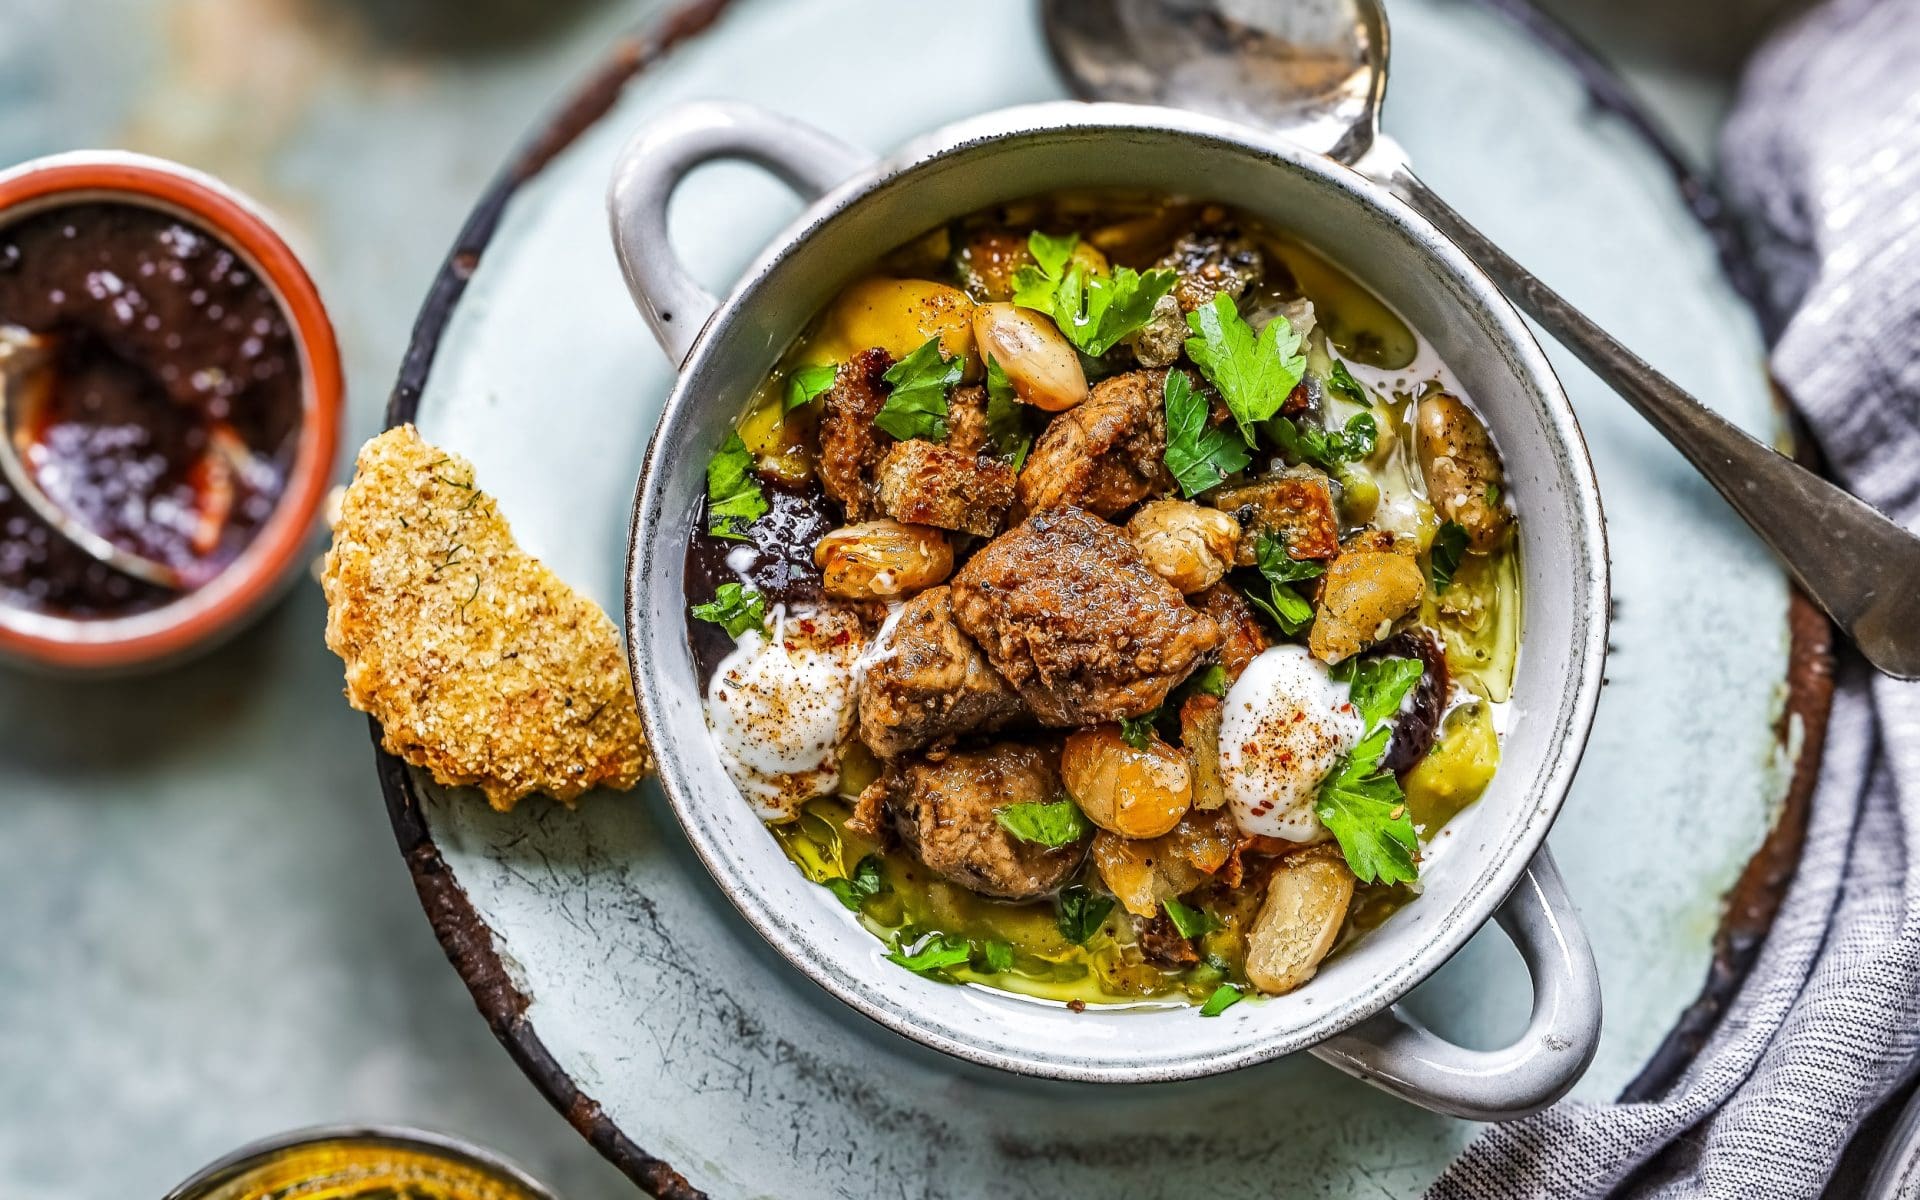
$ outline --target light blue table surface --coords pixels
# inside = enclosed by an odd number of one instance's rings
[[[239,1142],[299,1125],[351,1119],[417,1123],[503,1150],[573,1198],[635,1194],[533,1091],[486,1031],[422,918],[373,785],[365,723],[339,700],[339,664],[322,646],[323,602],[310,583],[216,656],[157,677],[107,682],[54,681],[0,670],[0,1195],[13,1199],[150,1196]],[[191,161],[254,193],[283,216],[328,298],[344,344],[351,390],[350,447],[374,431],[419,301],[468,207],[514,142],[620,32],[659,4],[412,0],[0,0],[0,164],[80,145],[120,145]],[[1697,154],[1727,101],[1726,57],[1678,50],[1644,3],[1576,15],[1626,62],[1629,77]],[[1747,25],[1779,4],[1752,0],[1731,7]]]

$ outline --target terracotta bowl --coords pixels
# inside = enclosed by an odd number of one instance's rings
[[[342,373],[334,331],[314,282],[259,206],[213,178],[169,161],[120,151],[81,151],[32,160],[0,173],[0,228],[44,209],[85,202],[109,201],[157,209],[199,225],[237,253],[270,288],[291,325],[304,379],[302,411],[294,458],[275,511],[240,555],[207,584],[157,608],[122,617],[78,618],[32,611],[0,601],[0,658],[29,666],[72,672],[117,671],[160,665],[204,648],[237,630],[277,598],[305,561],[309,538],[333,473],[343,408]]]

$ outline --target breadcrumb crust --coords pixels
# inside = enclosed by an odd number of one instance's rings
[[[629,790],[651,766],[617,629],[605,612],[519,548],[493,497],[477,488],[471,463],[426,443],[410,424],[375,436],[361,449],[325,561],[322,583],[328,604],[327,645],[344,660],[349,704],[380,721],[383,748],[447,784],[477,787],[496,810],[508,811],[527,794],[543,793],[568,803],[595,786]]]

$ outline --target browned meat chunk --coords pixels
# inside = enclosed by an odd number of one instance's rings
[[[1223,634],[1218,659],[1231,683],[1236,680],[1250,662],[1271,645],[1266,633],[1243,597],[1232,587],[1225,583],[1221,583],[1193,596],[1195,605],[1215,621]]]
[[[885,640],[874,647],[858,690],[859,736],[872,752],[886,759],[961,733],[996,730],[1025,711],[1018,696],[953,620],[949,588],[942,586],[922,592],[902,607],[900,616]]]
[[[839,367],[833,384],[826,394],[819,427],[820,454],[819,473],[826,494],[841,505],[849,522],[864,521],[878,514],[873,495],[874,472],[895,440],[872,422],[886,402],[890,390],[882,378],[894,363],[887,351],[876,348],[859,353]]]
[[[1200,956],[1193,941],[1181,935],[1170,919],[1162,912],[1149,919],[1135,918],[1136,943],[1145,959],[1155,965],[1170,969],[1178,969],[1199,962]]]
[[[969,455],[992,453],[986,417],[987,394],[985,388],[977,385],[955,389],[949,400],[948,423],[949,433],[944,445],[950,449]]]
[[[1332,559],[1340,550],[1339,527],[1330,480],[1321,470],[1299,465],[1271,478],[1220,490],[1213,498],[1213,505],[1234,515],[1244,529],[1235,560],[1238,566],[1254,566],[1259,538],[1263,535],[1279,535],[1292,559]]]
[[[996,459],[967,454],[939,443],[916,439],[896,443],[880,462],[877,474],[877,499],[881,510],[898,521],[990,537],[1000,530],[1013,499],[1015,478],[1010,466]]]
[[[1045,725],[1078,726],[1142,715],[1162,704],[1168,692],[1220,643],[1221,633],[1211,618],[1189,609],[1178,592],[1152,572],[1123,531],[1077,508],[1041,511],[979,551],[952,579],[952,607],[959,626],[979,643],[994,667],[1009,680]]]
[[[1013,804],[1054,802],[1059,797],[1058,748],[1000,741],[981,748],[950,753],[935,759],[912,758],[891,766],[881,780],[898,833],[929,870],[950,881],[992,897],[1027,900],[1054,891],[1074,875],[1086,855],[1087,838],[1058,849],[1018,839],[997,821],[997,812]]]
[[[1107,517],[1173,486],[1162,459],[1166,448],[1163,370],[1141,370],[1109,378],[1096,385],[1086,401],[1054,418],[1035,444],[1019,478],[1018,496],[1024,511],[1033,512],[1070,505]]]

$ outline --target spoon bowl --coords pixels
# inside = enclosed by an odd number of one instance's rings
[[[1877,669],[1900,679],[1920,676],[1920,540],[1869,506],[1726,421],[1641,359],[1493,243],[1414,174],[1398,146],[1378,131],[1389,64],[1390,28],[1380,0],[1304,0],[1253,7],[1235,0],[1042,0],[1043,25],[1053,56],[1068,83],[1083,99],[1150,101],[1262,126],[1347,165],[1399,196],[1463,250],[1519,308],[1540,323],[1665,436],[1723,496]]]

